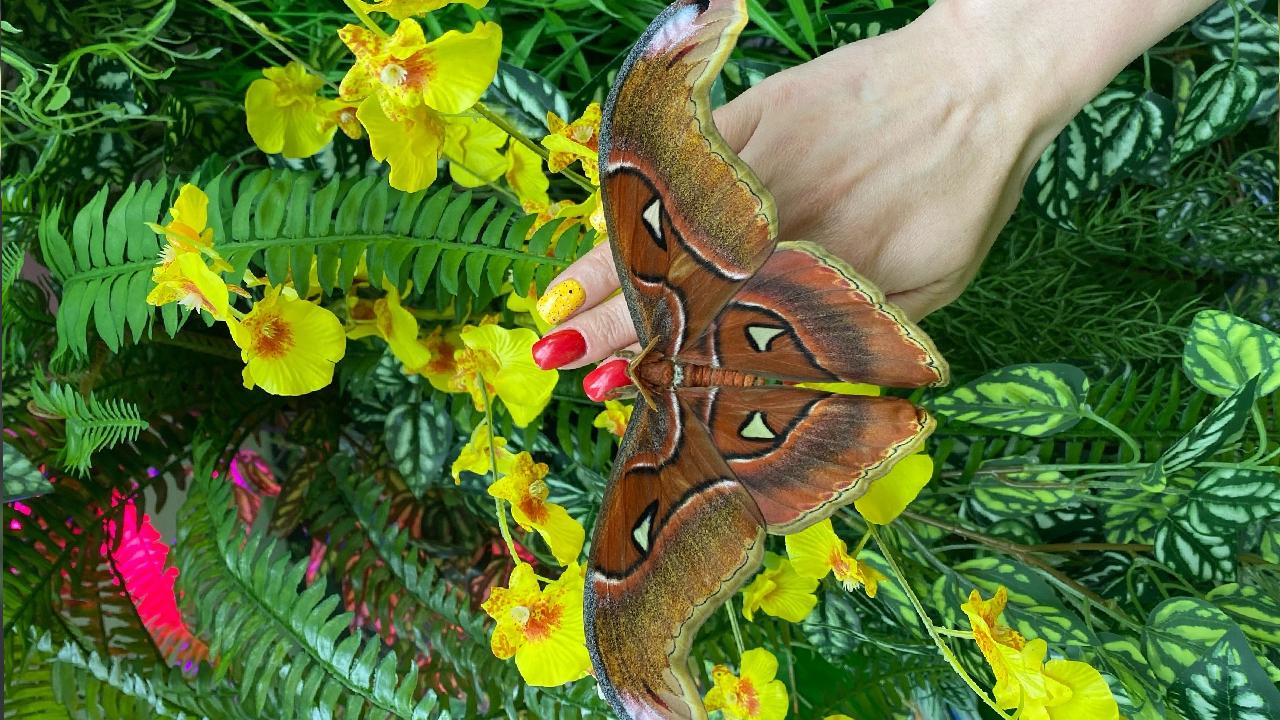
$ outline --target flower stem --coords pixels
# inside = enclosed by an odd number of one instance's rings
[[[740,657],[745,652],[745,648],[740,629],[737,620],[732,597],[726,601],[724,607],[728,615],[731,628]]]
[[[491,400],[487,388],[487,384],[482,374],[477,371],[477,379],[484,402],[487,439],[491,465],[490,470],[491,485],[497,482],[497,463],[496,452],[494,448],[494,437],[491,406]],[[505,507],[501,498],[495,498],[495,505],[500,531],[511,557],[518,562],[520,561],[510,530]]]
[[[513,138],[540,156],[543,160],[547,160],[550,154],[548,150],[540,144],[534,141],[500,115],[495,113],[482,103],[478,102],[472,107],[479,115],[494,124]],[[565,168],[558,172],[566,177],[589,193],[595,192],[596,188],[587,178],[578,173],[567,168]]]
[[[387,38],[388,34],[378,25],[369,16],[360,0],[344,0],[344,4],[348,7],[367,28],[382,38]]]
[[[874,525],[869,525],[869,533],[875,537],[879,548],[927,631],[943,658],[979,698],[1001,718],[1009,720],[1013,717],[1004,712],[963,667],[949,646],[939,633],[939,628],[935,626],[911,587],[897,562],[894,554],[880,537]]]

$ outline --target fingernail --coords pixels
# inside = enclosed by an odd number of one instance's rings
[[[552,287],[538,300],[536,309],[544,321],[552,325],[556,325],[568,318],[582,306],[585,300],[585,292],[581,284],[573,279],[566,279]]]
[[[605,401],[613,390],[630,384],[631,380],[626,373],[628,361],[624,359],[615,359],[601,365],[586,376],[583,381],[583,387],[588,397],[592,400],[598,402]]]
[[[582,334],[574,329],[564,329],[550,333],[535,343],[532,347],[532,355],[535,363],[542,369],[546,370],[558,368],[583,356],[586,351],[586,341]]]

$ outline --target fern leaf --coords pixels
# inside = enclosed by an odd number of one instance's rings
[[[495,197],[477,203],[471,191],[456,193],[448,187],[408,194],[390,188],[385,179],[369,176],[356,181],[337,178],[317,189],[315,174],[283,170],[264,170],[238,178],[221,174],[203,186],[209,200],[208,214],[217,249],[235,269],[227,276],[239,278],[250,265],[262,268],[273,285],[292,279],[300,291],[310,287],[313,257],[317,284],[325,294],[346,289],[363,266],[375,287],[386,281],[402,288],[411,281],[419,289],[435,287],[444,307],[454,303],[461,313],[498,295],[510,272],[516,287],[543,286],[574,258],[592,247],[594,235],[575,224],[548,223],[526,241],[535,218],[497,207]],[[57,315],[57,355],[87,356],[90,328],[115,352],[130,338],[141,340],[156,317],[144,300],[151,287],[150,274],[160,247],[158,238],[144,223],[160,220],[169,188],[167,183],[129,185],[108,213],[106,187],[76,214],[68,234],[57,222],[62,208],[49,209],[41,220],[39,236],[42,254],[64,291]],[[166,332],[175,335],[187,314],[170,304],[159,311]]]
[[[84,476],[92,463],[92,455],[100,450],[137,439],[138,435],[150,425],[141,417],[135,404],[116,399],[99,401],[91,392],[86,398],[71,388],[54,382],[46,392],[37,382],[32,384],[33,402],[46,413],[65,420],[65,443],[58,457],[62,465]]]
[[[196,455],[198,469],[180,520],[176,563],[185,570],[179,578],[184,600],[193,607],[197,630],[208,638],[210,656],[218,659],[215,680],[229,675],[237,680],[242,701],[260,715],[270,702],[274,717],[394,717],[413,720],[434,717],[435,695],[429,691],[415,702],[417,667],[399,677],[393,652],[383,654],[380,639],[349,630],[351,613],[335,613],[340,597],[326,594],[323,582],[302,588],[308,563],[292,561],[285,546],[258,533],[246,537],[231,508],[231,484],[212,477],[210,447],[198,447]]]

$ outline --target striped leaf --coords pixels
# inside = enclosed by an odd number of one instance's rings
[[[53,486],[40,469],[15,448],[6,442],[3,445],[3,502],[8,503],[45,494],[53,490]]]
[[[876,570],[889,579],[879,583],[877,595],[871,602],[882,614],[888,623],[906,629],[908,633],[920,637],[924,635],[912,603],[894,576],[893,571],[883,556],[873,550],[865,549],[858,554],[858,559]]]
[[[1140,94],[1122,88],[1110,88],[1091,100],[1046,149],[1032,172],[1024,189],[1024,201],[1043,216],[1068,229],[1076,229],[1070,215],[1078,201],[1104,193],[1122,178],[1145,173],[1147,164],[1171,135],[1175,114],[1173,105],[1168,99],[1151,92]]]
[[[944,417],[1035,437],[1047,436],[1072,428],[1083,416],[1082,405],[1088,386],[1088,379],[1079,368],[1062,364],[1027,364],[1006,367],[929,401],[929,408]]]
[[[454,427],[452,419],[444,408],[437,408],[429,401],[407,403],[393,408],[387,414],[384,424],[384,435],[389,454],[410,490],[419,498],[427,487],[438,482],[443,476],[443,469],[451,447]]]
[[[1214,645],[1204,657],[1200,659],[1168,690],[1169,705],[1185,717],[1200,720],[1272,720],[1280,716],[1280,692],[1272,683],[1257,662],[1247,663],[1241,649],[1234,646],[1225,638]]]
[[[483,99],[490,109],[503,116],[528,136],[538,138],[547,133],[547,112],[552,111],[562,118],[569,119],[572,111],[568,102],[555,85],[535,72],[501,61],[493,82],[486,91]]]
[[[859,609],[849,594],[840,589],[826,587],[822,593],[820,601],[814,611],[805,617],[801,627],[805,636],[821,656],[834,664],[841,665],[844,660],[861,641],[861,624]]]
[[[1238,61],[1249,64],[1259,73],[1261,91],[1249,114],[1250,120],[1273,117],[1277,110],[1277,81],[1280,77],[1280,68],[1275,60],[1280,51],[1280,32],[1274,12],[1263,12],[1267,7],[1267,3],[1257,0],[1247,3],[1252,8],[1248,11],[1243,7],[1246,3],[1235,0],[1220,0],[1191,24],[1191,30],[1194,35],[1210,44],[1210,52],[1216,60],[1225,61],[1235,57]]]
[[[1197,461],[1210,457],[1226,445],[1238,439],[1246,424],[1255,401],[1259,377],[1254,377],[1223,400],[1202,420],[1185,435],[1168,448],[1156,463],[1150,466],[1139,479],[1140,486],[1155,493],[1164,488],[1169,475],[1189,467]]]
[[[1156,680],[1136,638],[1108,633],[1099,633],[1098,654],[1122,684],[1125,691],[1123,699],[1117,698],[1125,717],[1140,719],[1163,719],[1165,715],[1162,702],[1163,686]]]
[[[1154,545],[1156,560],[1172,568],[1184,577],[1207,581],[1218,580],[1230,576],[1234,570],[1237,542],[1234,533],[1230,535],[1218,534],[1210,535],[1201,533],[1175,518],[1168,518],[1157,528]]]
[[[1245,384],[1250,378],[1260,375],[1258,394],[1263,397],[1280,388],[1280,335],[1229,313],[1217,310],[1203,310],[1195,316],[1183,351],[1183,366],[1186,373],[1196,386],[1208,393],[1224,398]]]
[[[1241,662],[1257,663],[1243,631],[1223,611],[1206,601],[1197,598],[1180,597],[1166,600],[1152,609],[1142,633],[1144,654],[1152,669],[1162,682],[1169,684],[1187,676],[1191,668],[1219,642],[1223,641],[1241,652]]]
[[[1077,493],[1066,476],[1057,471],[1042,471],[1008,470],[1026,465],[1028,458],[1014,457],[984,462],[975,475],[973,500],[986,513],[994,517],[1021,517],[1079,504]]]
[[[1196,150],[1230,134],[1245,122],[1259,95],[1261,84],[1258,72],[1251,66],[1226,60],[1211,66],[1197,79],[1191,90],[1186,112],[1180,122],[1173,138],[1173,161],[1178,162]]]
[[[1215,468],[1202,477],[1172,516],[1197,532],[1208,535],[1221,535],[1234,532],[1245,525],[1280,513],[1280,478],[1277,474],[1244,468]]]
[[[1232,582],[1215,588],[1205,597],[1238,623],[1245,634],[1256,641],[1280,647],[1280,599],[1255,587]]]

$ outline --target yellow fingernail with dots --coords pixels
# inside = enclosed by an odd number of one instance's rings
[[[585,291],[581,284],[573,279],[566,279],[548,289],[538,301],[537,310],[543,320],[552,325],[559,324],[579,309],[585,301]]]

